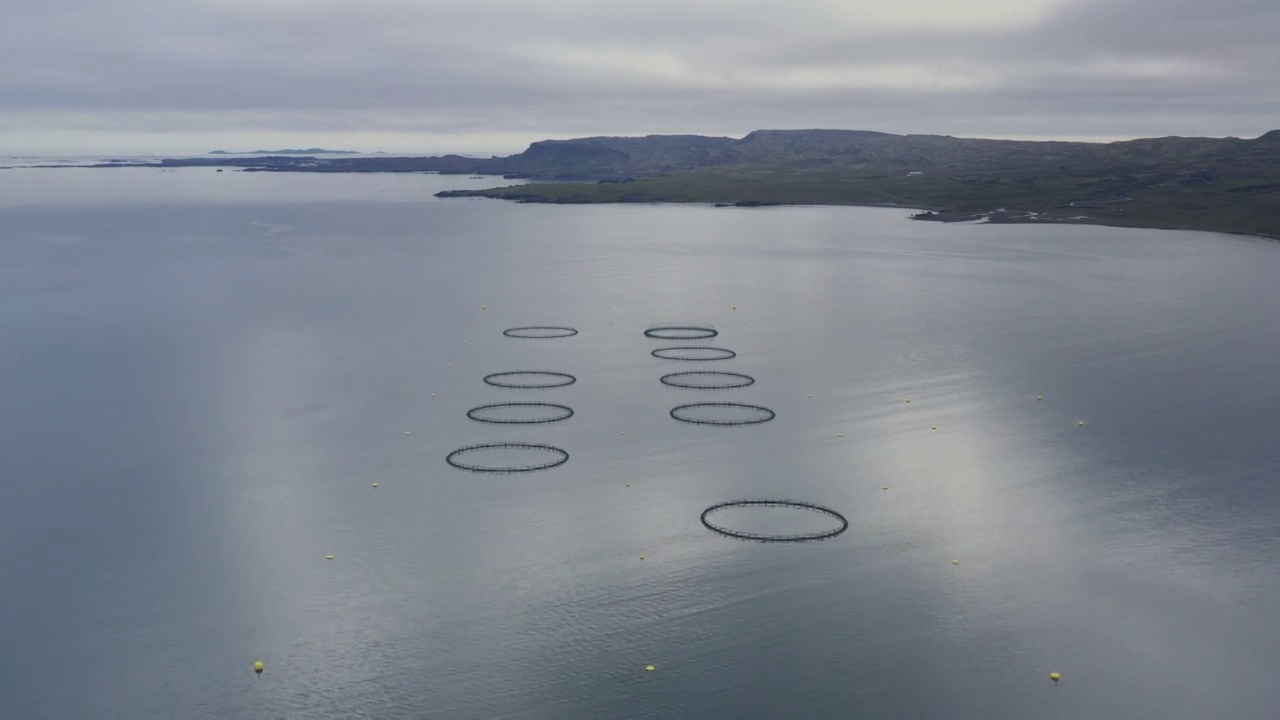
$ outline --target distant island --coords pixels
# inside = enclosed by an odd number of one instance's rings
[[[757,130],[739,139],[690,135],[586,138],[535,142],[520,154],[482,158],[460,156],[324,158],[278,150],[268,156],[172,159],[147,164],[154,167],[233,166],[254,172],[432,172],[445,174],[494,175],[531,181],[525,184],[437,193],[441,197],[487,197],[526,203],[697,203],[745,207],[804,204],[894,206],[922,211],[912,215],[918,220],[1093,224],[1229,232],[1280,238],[1280,129],[1252,139],[1168,137],[1106,143],[1010,141],[843,130]]]
[[[303,155],[326,154],[334,155],[337,154],[360,154],[359,151],[345,150],[332,150],[320,148],[307,148],[305,149],[295,149],[259,150],[240,152],[236,151],[216,150],[208,152],[211,155]]]

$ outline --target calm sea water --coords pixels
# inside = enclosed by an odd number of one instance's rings
[[[1267,718],[1278,712],[1280,663],[1280,244],[1243,237],[1088,227],[952,226],[908,222],[900,210],[821,208],[559,207],[431,198],[433,191],[491,181],[416,175],[324,176],[141,170],[0,170],[0,714],[7,718],[300,717],[417,718]],[[848,517],[849,531],[827,542],[778,546],[713,536],[698,521],[705,506],[747,496],[825,503]],[[571,453],[566,466],[532,475],[489,476],[453,470],[444,456],[465,444],[508,440],[551,443]],[[659,322],[712,323],[736,359],[699,364],[658,360],[642,330]],[[698,427],[670,419],[674,404],[730,399],[773,408],[775,421],[742,428]],[[576,410],[570,421],[524,428],[467,420],[469,407],[508,400],[550,400]],[[693,369],[750,373],[756,385],[719,393],[664,387],[660,374]],[[822,518],[784,510],[717,515],[718,522],[766,532],[822,530]],[[574,373],[577,384],[553,390],[502,390],[481,382],[486,373],[534,369]],[[562,340],[511,340],[501,330],[524,324],[572,325],[581,334]]]

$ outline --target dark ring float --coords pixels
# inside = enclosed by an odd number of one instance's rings
[[[482,380],[487,384],[498,387],[521,389],[543,389],[568,386],[574,384],[577,380],[575,376],[565,373],[546,371],[509,371],[486,375]],[[533,376],[547,378],[545,382],[521,382],[517,379],[523,376]]]
[[[497,424],[535,424],[556,422],[568,419],[574,415],[573,409],[567,406],[554,403],[538,402],[503,402],[477,406],[467,411],[467,417],[478,422]],[[533,409],[537,408],[558,411],[555,415],[525,419],[521,418],[508,418],[485,416],[485,411],[500,409]]]
[[[573,328],[559,326],[525,326],[503,330],[503,336],[526,339],[550,339],[570,337],[577,335],[579,331]]]
[[[712,390],[741,388],[749,386],[755,383],[755,379],[747,374],[717,371],[688,371],[672,373],[660,377],[660,382],[666,385],[679,388]],[[698,382],[698,378],[707,378],[705,382]]]
[[[473,472],[496,474],[510,474],[534,472],[553,468],[565,464],[569,458],[569,452],[551,445],[535,443],[505,442],[503,443],[487,443],[468,446],[452,451],[446,458],[447,463],[456,468]],[[530,465],[508,466],[478,465],[464,462],[457,459],[465,455],[490,450],[508,450],[506,449],[537,450],[553,453],[556,457],[544,463]]]
[[[656,349],[651,352],[652,356],[663,359],[682,361],[714,361],[730,359],[736,357],[736,353],[729,349],[707,346],[674,346]],[[707,353],[707,355],[699,355],[699,353]]]
[[[718,534],[737,539],[761,542],[800,542],[825,540],[839,535],[848,529],[848,520],[836,510],[812,503],[788,500],[764,499],[766,500],[739,500],[722,502],[711,506],[702,512],[700,519],[705,527]],[[711,522],[708,517],[718,511],[742,507],[779,507],[800,509],[815,512],[830,517],[838,522],[839,526],[832,529],[814,533],[786,534],[765,534],[734,530]]]
[[[680,405],[672,408],[669,414],[672,418],[686,423],[722,426],[737,426],[758,424],[772,421],[776,416],[776,412],[766,407],[744,403],[726,402],[705,402]],[[699,418],[691,416],[687,412],[701,408],[730,408],[741,409],[759,413],[758,417],[739,419],[722,420]]]
[[[718,336],[718,331],[712,328],[703,326],[661,326],[647,329],[643,332],[645,336],[653,339],[684,340],[708,339]]]

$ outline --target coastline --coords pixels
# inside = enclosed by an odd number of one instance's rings
[[[781,205],[844,205],[924,209],[915,219],[940,222],[1043,223],[1206,231],[1280,239],[1280,129],[1252,139],[1167,137],[1108,143],[1012,141],[817,129],[754,131],[741,138],[694,136],[597,137],[535,142],[524,152],[504,157],[433,156],[429,157],[274,155],[255,157],[212,156],[162,159],[147,162],[113,159],[78,167],[234,168],[242,172],[373,173],[435,173],[478,178],[496,176],[526,184],[439,192],[438,197],[488,197],[523,203],[582,204],[605,203],[686,203],[742,207]]]
[[[930,206],[915,203],[851,200],[829,201],[737,200],[716,200],[650,197],[552,197],[535,191],[542,185],[533,184],[478,190],[449,190],[436,193],[438,198],[482,198],[525,204],[587,205],[594,204],[637,204],[706,205],[717,208],[741,208],[827,206],[894,208],[911,212],[907,219],[923,222],[935,222],[947,224],[982,223],[1006,225],[1086,225],[1123,228],[1207,232],[1256,238],[1271,241],[1280,241],[1280,232],[1273,233],[1225,228],[1209,222],[1178,222],[1152,217],[1129,217],[1081,215],[1057,216],[1052,211],[1019,209],[961,210],[936,205]]]

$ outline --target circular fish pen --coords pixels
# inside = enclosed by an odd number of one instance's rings
[[[694,340],[714,338],[719,334],[717,330],[703,326],[660,326],[645,330],[644,335],[649,338],[671,340]]]
[[[694,424],[721,426],[739,426],[759,424],[771,421],[776,417],[776,412],[766,407],[744,403],[726,402],[705,402],[680,405],[671,409],[670,416],[679,421]]]
[[[542,389],[562,387],[574,384],[578,380],[575,376],[565,373],[546,371],[507,371],[484,376],[483,380],[486,384],[497,387],[517,389]]]
[[[667,374],[659,378],[663,384],[673,387],[691,389],[711,390],[732,389],[745,387],[755,384],[755,379],[751,376],[739,373],[716,371],[688,371]]]
[[[551,445],[535,443],[503,442],[505,443],[487,443],[468,446],[450,452],[445,461],[452,467],[472,472],[492,474],[511,474],[535,472],[550,469],[565,464],[569,458],[569,452]],[[475,464],[461,459],[467,456],[488,453],[503,455],[519,454],[528,451],[532,451],[542,454],[551,454],[550,459],[537,463]]]
[[[834,509],[808,502],[788,500],[764,499],[766,500],[737,500],[718,503],[709,507],[703,511],[700,518],[703,525],[713,532],[730,538],[760,542],[772,542],[781,543],[819,541],[838,536],[847,530],[849,523],[843,515]],[[716,524],[709,519],[713,514],[736,508],[788,508],[814,512],[829,518],[837,523],[834,527],[814,532],[798,533],[761,533],[735,529]]]
[[[567,406],[554,403],[538,402],[503,402],[477,406],[467,411],[467,417],[478,422],[497,424],[536,424],[551,423],[566,420],[574,415],[573,409]]]
[[[579,334],[577,329],[560,326],[524,326],[504,330],[502,334],[506,337],[528,339],[551,339],[571,337]]]
[[[729,349],[706,346],[675,346],[652,350],[651,355],[657,358],[680,361],[716,361],[730,359],[736,357],[736,353]]]

